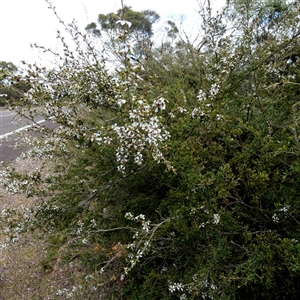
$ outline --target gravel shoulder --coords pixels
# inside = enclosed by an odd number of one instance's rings
[[[61,299],[65,299],[66,295],[57,296],[57,293],[67,287],[71,290],[74,285],[78,284],[78,280],[82,275],[82,266],[75,260],[68,263],[60,263],[60,257],[56,257],[56,260],[50,268],[47,266],[49,259],[49,245],[51,248],[51,242],[45,234],[42,235],[37,232],[30,232],[23,235],[19,241],[6,249],[0,249],[0,300],[13,300],[46,299],[50,300]],[[21,206],[29,207],[41,200],[34,197],[29,198],[21,194],[11,194],[2,188],[0,188],[0,224],[1,226],[1,213],[3,209],[8,209],[17,208]],[[15,160],[11,163],[19,173],[30,173],[40,166],[42,162],[37,158],[27,158],[23,160]],[[89,290],[87,299],[86,294],[83,289],[81,295],[77,295],[76,299],[88,300],[99,299],[99,294],[96,298]],[[6,238],[0,226],[0,242],[4,242]],[[60,255],[64,253],[63,246],[59,251]]]
[[[0,300],[31,299],[38,296],[41,287],[43,274],[42,275],[41,262],[46,258],[45,241],[37,240],[35,235],[29,233],[24,235],[21,240],[7,249],[4,250],[0,249]],[[11,194],[2,188],[0,188],[0,212],[4,209],[8,209],[17,208],[21,206],[29,207],[38,201],[36,198],[28,198],[24,195],[16,194]],[[19,172],[29,172],[37,167],[39,160],[31,158],[14,162],[13,165]],[[5,241],[5,237],[2,231],[0,231],[0,241]],[[47,299],[45,298],[34,298],[37,299]],[[16,155],[17,151],[12,153]]]

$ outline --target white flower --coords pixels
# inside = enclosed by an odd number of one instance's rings
[[[178,291],[183,291],[183,287],[182,283],[177,283],[175,284]]]
[[[178,107],[179,112],[181,113],[185,113],[188,111],[184,108],[180,107]]]
[[[150,221],[149,220],[145,222],[142,222],[142,227],[144,231],[148,232],[150,228]]]
[[[288,212],[288,211],[290,207],[290,205],[285,205],[280,209],[279,210],[279,211],[284,212]]]
[[[218,224],[220,220],[220,215],[218,214],[214,214],[213,216],[214,220],[213,218],[213,224]]]
[[[126,103],[126,100],[124,99],[120,99],[118,100],[117,101],[118,105],[121,106]]]
[[[279,218],[276,213],[274,214],[273,214],[272,218],[273,222],[278,223],[279,222]]]
[[[219,114],[217,114],[216,117],[217,120],[224,120],[224,116]]]
[[[166,100],[165,99],[161,97],[161,98],[154,100],[152,105],[154,109],[155,112],[158,112],[160,108],[160,110],[165,110],[166,107],[165,102]]]
[[[210,91],[210,95],[213,97],[218,94],[219,90],[220,87],[215,83],[213,84],[212,85]]]
[[[143,214],[141,214],[139,215],[134,218],[136,220],[140,220],[138,219],[142,220],[145,220],[145,215]]]
[[[130,212],[126,212],[125,214],[125,218],[131,220],[133,220],[133,214]]]
[[[184,287],[182,283],[175,283],[173,284],[169,284],[169,288],[168,286],[170,292],[172,293],[176,291],[176,290],[181,291],[183,291],[183,287]]]
[[[198,117],[202,117],[206,114],[198,108],[194,108],[191,114],[191,117],[194,118]]]
[[[202,101],[206,99],[206,93],[202,90],[200,89],[197,97],[199,101]]]
[[[173,285],[169,285],[169,291],[172,293],[176,291],[176,287]]]
[[[91,226],[92,227],[96,227],[97,225],[96,221],[93,219],[90,221],[91,223],[90,227]]]
[[[103,140],[104,143],[109,145],[110,143],[111,145],[112,139],[113,138],[108,137],[104,137]]]

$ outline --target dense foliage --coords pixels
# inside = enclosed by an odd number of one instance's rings
[[[100,281],[95,298],[106,291],[108,299],[298,299],[300,292],[300,209],[299,194],[300,174],[299,113],[300,103],[299,34],[300,7],[297,1],[287,4],[279,2],[234,1],[214,17],[210,5],[199,10],[202,25],[201,38],[194,43],[185,40],[178,29],[172,31],[172,39],[152,49],[151,56],[137,62],[131,58],[132,52],[126,38],[130,34],[130,20],[118,19],[121,13],[114,15],[122,26],[114,28],[119,39],[119,49],[127,49],[118,53],[122,58],[115,69],[105,63],[105,53],[94,47],[88,37],[78,32],[74,24],[66,28],[74,38],[77,48],[76,53],[60,38],[64,46],[64,53],[55,69],[43,70],[35,66],[29,66],[28,83],[32,84],[26,109],[17,106],[13,109],[30,117],[40,113],[46,118],[54,117],[59,127],[54,130],[42,128],[43,138],[31,138],[32,150],[26,154],[51,160],[52,170],[46,175],[39,169],[34,174],[20,175],[9,169],[2,173],[2,179],[8,191],[39,195],[41,202],[33,208],[20,211],[21,225],[11,217],[16,211],[2,211],[2,222],[11,240],[16,240],[23,230],[37,226],[55,236],[59,235],[66,250],[66,257],[79,256],[88,271]]]
[[[30,84],[24,82],[19,79],[22,78],[21,74],[18,69],[14,64],[10,62],[0,61],[0,106],[4,106],[14,101],[18,101],[24,98],[24,94],[30,89]]]

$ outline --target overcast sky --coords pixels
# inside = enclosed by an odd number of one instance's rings
[[[48,47],[50,46],[55,48],[56,41],[56,30],[60,28],[58,22],[52,11],[48,9],[48,5],[45,0],[1,0],[0,31],[0,61],[10,61],[18,65],[21,60],[25,60],[31,62],[38,61],[43,58],[37,51],[30,48],[30,43],[36,43]],[[97,20],[98,13],[104,13],[115,12],[121,5],[121,0],[52,0],[58,13],[65,22],[71,22],[74,18],[78,23],[79,27],[83,29],[89,23]],[[163,17],[178,15],[185,15],[189,18],[193,15],[199,6],[196,0],[124,0],[124,4],[129,6],[138,11],[148,9],[152,9],[156,11]],[[223,0],[214,0],[218,3],[223,2]]]

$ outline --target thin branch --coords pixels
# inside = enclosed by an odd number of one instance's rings
[[[255,66],[248,72],[243,76],[234,84],[228,89],[228,93],[230,93],[242,82],[255,71],[261,67],[263,65],[269,61],[276,55],[288,46],[299,36],[300,36],[300,29],[296,34],[279,49],[270,54],[264,59]]]

